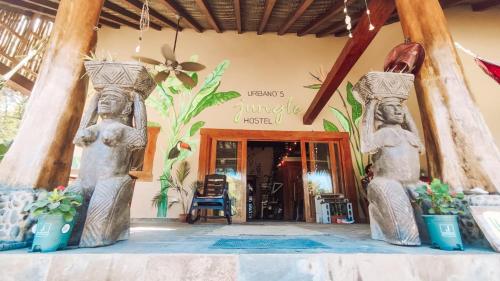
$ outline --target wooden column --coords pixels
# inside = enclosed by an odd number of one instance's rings
[[[30,97],[22,124],[13,144],[0,165],[0,186],[21,187],[29,188],[36,187],[52,188],[58,185],[67,185],[71,166],[73,150],[72,140],[79,124],[85,102],[86,86],[85,80],[81,79],[84,73],[83,68],[83,55],[88,53],[96,42],[96,34],[95,29],[104,0],[61,0],[59,6],[52,33],[38,77]]]
[[[433,176],[440,177],[457,191],[477,186],[484,186],[490,191],[500,191],[500,153],[488,128],[474,101],[464,77],[463,68],[455,49],[453,40],[449,32],[444,14],[437,0],[419,1],[418,5],[412,0],[395,0],[396,5],[405,37],[409,37],[413,41],[422,44],[426,51],[426,57],[422,68],[415,81],[417,94],[424,130],[429,167]]]

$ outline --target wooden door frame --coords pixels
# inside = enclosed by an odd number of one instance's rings
[[[349,141],[349,134],[345,132],[295,131],[246,130],[240,129],[226,129],[202,128],[200,131],[200,145],[198,175],[198,180],[204,180],[205,175],[212,171],[212,162],[209,156],[214,155],[213,140],[236,141],[241,141],[241,169],[244,191],[240,198],[246,198],[247,147],[248,141],[265,141],[288,142],[300,142],[301,148],[303,177],[307,176],[307,165],[305,155],[305,142],[310,142],[333,141],[338,142],[340,151],[340,159],[343,177],[342,178],[345,189],[345,196],[351,200],[353,204],[354,217],[358,219],[358,203],[351,156]],[[307,181],[304,177],[303,183],[304,195],[304,213],[306,222],[314,222],[316,219],[309,216],[310,210],[309,200],[306,200],[306,194],[310,194],[307,187]],[[244,201],[243,208],[246,214],[246,204]],[[331,157],[336,157],[332,154]]]

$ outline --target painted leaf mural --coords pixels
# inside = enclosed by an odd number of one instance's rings
[[[196,106],[186,117],[186,118],[185,122],[189,122],[190,119],[195,117],[199,114],[205,109],[209,107],[221,104],[232,99],[237,98],[241,96],[238,92],[232,91],[228,91],[230,92],[220,92],[212,93],[204,97]]]
[[[332,107],[330,107],[330,108],[337,119],[341,125],[344,131],[351,133],[351,126],[349,121],[345,114],[340,111],[339,109]]]
[[[152,200],[152,205],[157,207],[157,217],[166,217],[168,208],[168,191],[171,185],[168,179],[172,178],[172,170],[176,164],[191,156],[197,145],[197,139],[194,138],[201,128],[207,123],[203,120],[193,121],[198,115],[208,108],[219,105],[241,96],[237,91],[218,91],[223,74],[229,65],[229,61],[224,60],[208,75],[201,86],[197,87],[199,80],[198,74],[194,72],[184,72],[195,83],[192,86],[181,81],[175,76],[171,75],[164,81],[158,83],[158,90],[148,98],[147,103],[160,113],[168,124],[167,135],[167,140],[165,149],[166,153],[164,160],[161,186],[160,191],[156,194]],[[161,66],[160,69],[153,69],[152,77],[159,71],[162,71]]]
[[[346,89],[347,95],[347,101],[351,107],[351,111],[352,119],[354,122],[354,124],[359,124],[360,121],[362,116],[362,106],[360,102],[355,98],[353,92],[352,93],[353,86],[351,82],[348,82],[347,85]]]
[[[337,126],[331,122],[325,119],[323,119],[323,126],[325,131],[330,132],[339,132],[339,130]]]
[[[195,123],[191,126],[190,133],[189,135],[192,137],[193,136],[202,128],[200,127],[203,127],[205,123],[204,121],[199,121]]]

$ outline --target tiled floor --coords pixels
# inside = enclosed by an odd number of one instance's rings
[[[131,235],[129,240],[119,242],[113,246],[89,249],[71,249],[64,251],[59,251],[60,254],[69,253],[169,253],[235,254],[250,253],[371,253],[430,254],[493,254],[493,250],[486,248],[475,248],[467,247],[464,252],[456,251],[450,252],[433,249],[426,245],[418,247],[404,247],[391,245],[381,241],[371,240],[369,233],[369,226],[365,224],[341,225],[328,225],[285,222],[257,222],[246,224],[225,225],[224,223],[199,223],[192,225],[175,222],[150,222],[134,223],[131,229]],[[221,238],[240,238],[277,239],[306,238],[326,245],[330,248],[302,249],[218,249],[212,246]],[[26,252],[26,249],[3,252],[6,254]]]

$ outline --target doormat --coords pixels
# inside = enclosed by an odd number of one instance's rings
[[[218,250],[219,249],[315,249],[319,248],[326,249],[330,247],[316,241],[309,239],[220,239],[210,247]]]

